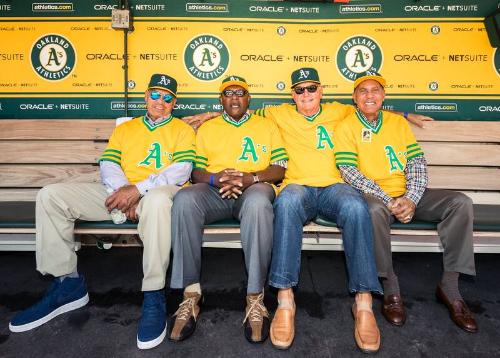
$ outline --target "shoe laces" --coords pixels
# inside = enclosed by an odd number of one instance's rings
[[[267,310],[263,303],[264,294],[263,292],[256,296],[248,296],[249,300],[249,307],[244,318],[243,322],[244,324],[248,318],[252,322],[261,322],[263,319],[263,314],[267,314]]]
[[[190,316],[193,316],[196,321],[196,319],[195,310],[194,310],[197,298],[197,296],[193,297],[188,297],[184,299],[184,301],[180,304],[178,310],[175,312],[174,317],[175,315],[177,320],[188,320]]]

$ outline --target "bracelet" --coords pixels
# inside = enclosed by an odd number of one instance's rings
[[[214,186],[214,181],[215,177],[214,175],[210,175],[209,181],[209,185],[212,186]]]
[[[408,112],[404,112],[403,115],[403,116],[407,121],[408,119],[409,113]]]

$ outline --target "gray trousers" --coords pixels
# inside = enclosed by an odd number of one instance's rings
[[[77,256],[75,252],[75,244],[73,232],[75,219],[93,221],[112,220],[104,204],[108,194],[102,184],[96,183],[61,183],[47,186],[41,189],[37,195],[36,208],[36,251],[37,269],[43,274],[51,274],[57,277],[77,271]],[[144,246],[143,257],[143,276],[142,291],[162,289],[165,285],[166,272],[169,263],[171,242],[170,215],[173,197],[180,188],[174,185],[166,185],[151,190],[141,199],[136,211],[139,217],[138,232]]]
[[[183,288],[192,284],[200,282],[201,260],[201,253],[204,224],[208,224],[222,219],[235,218],[240,221],[240,227],[241,239],[248,276],[247,293],[260,293],[264,288],[271,256],[273,231],[273,208],[272,203],[275,197],[275,192],[271,185],[264,183],[259,183],[249,186],[238,199],[221,199],[217,188],[201,183],[180,190],[175,197],[172,212],[172,245],[173,255],[171,288]]]
[[[464,194],[452,191],[436,189],[426,189],[415,210],[414,219],[434,222],[438,222],[437,229],[443,248],[443,261],[444,271],[458,272],[475,276],[475,268],[473,246],[473,211],[472,200]],[[390,234],[390,225],[396,220],[384,203],[379,199],[366,193],[364,197],[368,204],[373,224],[376,261],[379,277],[387,277],[393,270]]]

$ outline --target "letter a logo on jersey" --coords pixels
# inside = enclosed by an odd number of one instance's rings
[[[330,135],[327,130],[324,126],[319,125],[317,128],[317,145],[316,149],[325,149],[327,145],[329,149],[333,149],[334,145]]]
[[[139,165],[144,166],[150,166],[152,161],[155,168],[156,169],[161,169],[163,165],[161,159],[161,147],[160,143],[154,142],[151,146],[145,159],[140,162]]]
[[[390,171],[390,173],[397,170],[402,171],[404,168],[402,164],[397,157],[397,156],[392,146],[388,145],[386,146],[385,147],[386,155],[389,161]]]
[[[244,137],[243,140],[242,146],[243,148],[242,153],[238,160],[247,161],[249,160],[249,155],[251,155],[251,159],[253,162],[257,162],[258,158],[256,151],[255,146],[251,138],[249,137]]]

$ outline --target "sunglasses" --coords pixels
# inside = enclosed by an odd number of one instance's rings
[[[313,93],[317,91],[318,87],[318,85],[311,85],[309,86],[303,87],[297,86],[293,88],[294,92],[299,95],[304,93],[306,89],[309,93]]]
[[[157,91],[153,91],[151,92],[150,93],[150,98],[153,100],[157,100],[162,97],[163,101],[166,103],[170,103],[173,101],[174,97],[170,94],[164,94],[163,96]]]
[[[246,90],[242,89],[237,89],[235,90],[224,90],[222,93],[224,97],[231,97],[234,95],[238,96],[236,97],[241,97],[245,96],[248,92]]]

